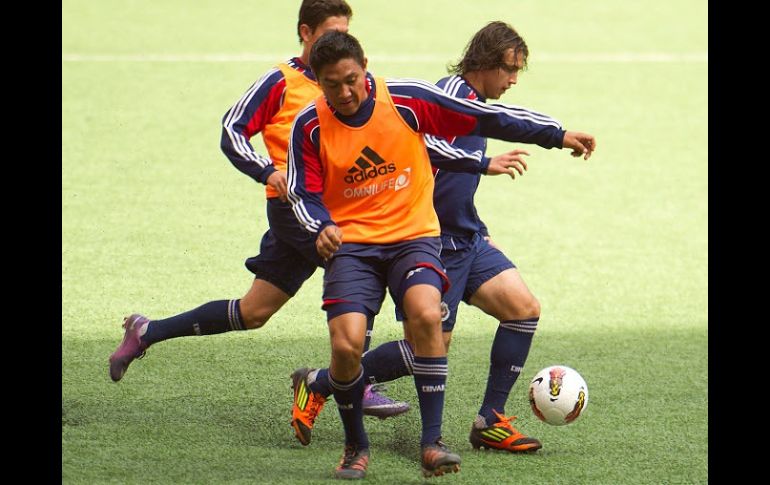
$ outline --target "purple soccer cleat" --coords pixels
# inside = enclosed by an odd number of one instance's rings
[[[143,357],[148,345],[141,341],[140,336],[140,331],[150,322],[147,318],[139,314],[134,314],[124,319],[123,327],[125,330],[125,334],[121,343],[113,354],[109,357],[110,371],[110,376],[113,381],[117,382],[122,378],[131,362],[135,359]]]
[[[402,401],[395,401],[381,393],[386,390],[384,384],[365,385],[362,405],[364,414],[384,419],[402,414],[406,412],[410,409],[410,405],[406,402]]]

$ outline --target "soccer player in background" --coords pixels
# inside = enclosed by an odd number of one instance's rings
[[[276,66],[261,77],[224,116],[221,143],[221,149],[236,168],[266,187],[269,228],[262,238],[259,255],[246,259],[246,266],[255,276],[251,288],[241,299],[212,301],[189,311],[165,319],[151,320],[140,314],[133,314],[124,320],[124,339],[109,359],[111,379],[119,382],[133,360],[142,356],[150,345],[172,338],[197,335],[211,335],[231,331],[261,328],[294,294],[322,263],[315,249],[315,240],[298,224],[286,199],[286,157],[290,127],[297,112],[322,93],[308,65],[310,50],[317,39],[325,32],[334,30],[347,31],[352,10],[345,0],[303,0],[299,10],[297,31],[302,47],[302,54]],[[408,412],[409,403],[395,402],[379,392],[376,387],[367,386],[363,407],[365,413],[383,418]],[[249,140],[261,132],[270,157],[256,153]],[[320,410],[317,400],[323,397],[314,395],[304,403],[308,413],[315,409]]]
[[[440,440],[447,368],[446,346],[441,333],[441,296],[450,285],[440,259],[440,224],[433,206],[433,176],[423,134],[443,136],[487,136],[510,141],[534,143],[547,148],[571,148],[573,156],[591,155],[595,141],[589,134],[563,130],[552,118],[515,108],[450,97],[430,83],[416,80],[374,78],[366,69],[367,62],[359,42],[345,32],[329,32],[320,37],[311,51],[310,64],[324,94],[297,115],[291,131],[288,159],[288,192],[296,217],[315,238],[319,255],[327,261],[324,277],[323,308],[327,314],[332,353],[330,365],[324,380],[331,385],[345,431],[345,449],[335,472],[336,478],[359,479],[365,476],[369,460],[369,440],[364,428],[361,404],[365,380],[361,361],[367,321],[379,312],[387,287],[398,311],[406,316],[405,325],[413,346],[411,365],[421,413],[421,464],[424,477],[459,471],[461,459]],[[321,371],[302,378],[305,388],[315,394]]]
[[[539,440],[523,435],[509,423],[514,418],[505,416],[505,403],[525,363],[540,316],[540,303],[530,291],[513,263],[491,242],[488,230],[477,214],[474,199],[480,176],[439,171],[435,179],[434,202],[442,229],[442,250],[441,257],[453,286],[444,296],[442,322],[444,342],[448,350],[460,300],[478,308],[500,322],[491,346],[489,371],[485,393],[477,416],[472,425],[469,439],[474,448],[484,447],[512,452],[531,452],[543,447]],[[496,21],[488,24],[475,34],[466,47],[462,59],[450,69],[451,75],[438,81],[437,85],[448,94],[457,98],[479,100],[498,99],[517,81],[519,72],[527,67],[528,48],[522,37],[507,23]],[[431,156],[443,157],[445,152],[459,149],[468,155],[485,156],[487,140],[480,136],[466,136],[448,140],[426,137]],[[371,358],[378,359],[380,352],[387,355],[387,343],[373,354]],[[595,141],[591,141],[591,148],[596,149]]]

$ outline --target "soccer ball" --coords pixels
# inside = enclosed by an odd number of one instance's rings
[[[586,382],[578,372],[569,367],[561,365],[555,365],[543,369],[535,375],[530,384],[529,391],[529,400],[533,413],[542,421],[548,424],[558,426],[569,424],[578,418],[585,409],[588,403],[588,390]]]

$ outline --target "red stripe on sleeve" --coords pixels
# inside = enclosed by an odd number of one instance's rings
[[[306,192],[319,193],[323,191],[323,171],[319,155],[319,147],[316,146],[311,139],[311,133],[313,129],[319,126],[319,122],[318,118],[314,118],[303,126],[302,156],[304,163],[305,186]]]
[[[286,86],[286,82],[284,77],[271,88],[269,93],[261,104],[257,109],[247,125],[243,134],[248,139],[262,131],[267,124],[280,109],[282,99]]]
[[[463,136],[472,132],[476,126],[478,120],[474,116],[461,113],[445,108],[437,104],[415,98],[402,97],[393,95],[394,103],[401,105],[407,106],[414,112],[419,124],[419,131],[421,132],[443,136],[448,138],[454,136]]]

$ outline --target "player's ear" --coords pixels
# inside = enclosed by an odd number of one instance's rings
[[[363,58],[363,63],[362,67],[366,72],[368,62],[368,58],[366,57]]]
[[[306,24],[301,24],[299,28],[299,32],[301,37],[306,44],[311,38],[312,36],[312,29]]]

